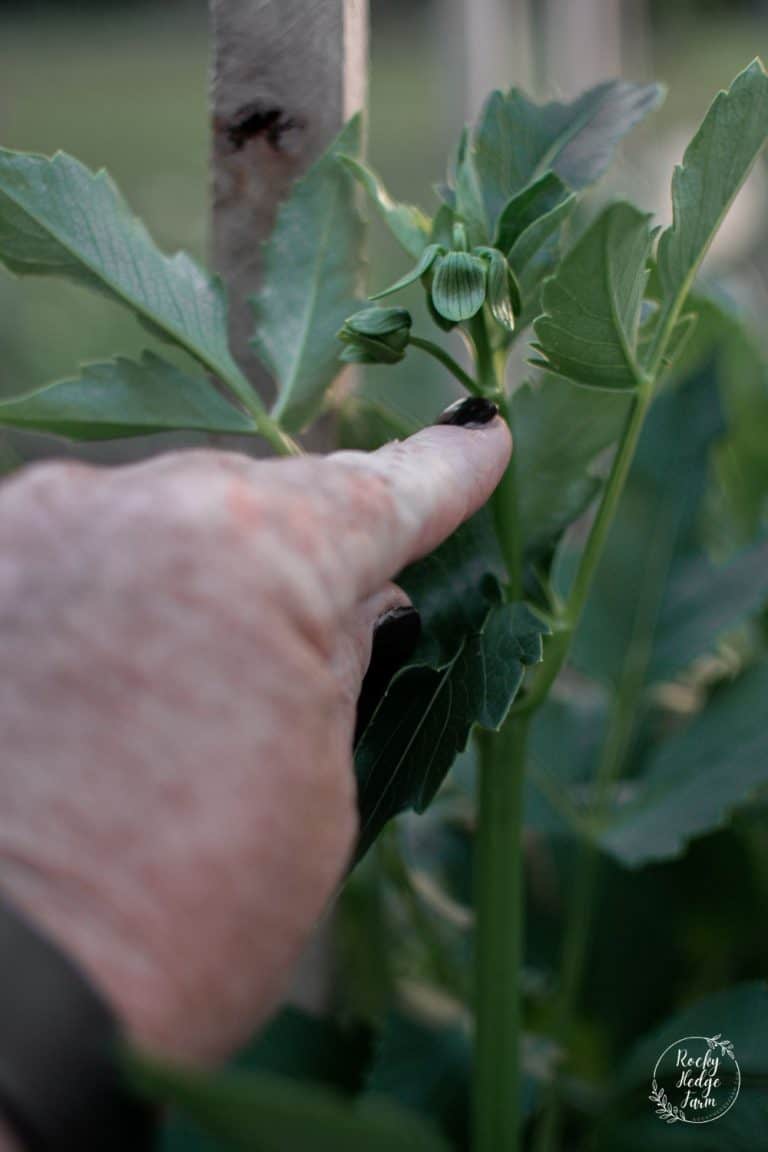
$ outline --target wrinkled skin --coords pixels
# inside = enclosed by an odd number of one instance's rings
[[[114,1005],[132,1036],[153,1051],[194,1064],[218,1060],[243,1041],[274,1006],[308,935],[341,880],[357,828],[350,738],[374,619],[405,596],[389,581],[405,564],[430,550],[487,499],[503,472],[511,448],[506,426],[497,418],[482,428],[436,427],[374,453],[260,462],[213,450],[169,455],[138,466],[110,469],[58,463],[30,467],[0,487],[0,888],[75,957]]]

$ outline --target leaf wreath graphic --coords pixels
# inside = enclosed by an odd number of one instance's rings
[[[735,1061],[735,1052],[733,1044],[730,1040],[722,1039],[720,1033],[708,1038],[705,1038],[710,1051],[714,1051],[717,1047],[720,1049],[723,1056],[728,1056]]]
[[[672,1124],[684,1119],[684,1112],[678,1107],[670,1104],[666,1092],[658,1086],[656,1079],[652,1079],[652,1091],[648,1098],[656,1105],[656,1115],[667,1123]]]

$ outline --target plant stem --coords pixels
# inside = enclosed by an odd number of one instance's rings
[[[522,553],[519,529],[519,519],[516,477],[516,462],[513,455],[510,463],[492,499],[491,506],[494,518],[497,537],[507,573],[507,590],[509,598],[513,600],[519,599],[522,593]],[[477,362],[479,393],[494,400],[507,424],[512,428],[510,407],[503,385],[503,369],[492,349],[484,316],[481,311],[470,322],[470,332]]]
[[[232,371],[224,376],[213,362],[207,364],[213,374],[226,385],[252,419],[255,431],[265,439],[274,449],[278,455],[301,455],[302,451],[299,445],[281,428],[279,424],[268,412],[247,378],[233,365]]]
[[[546,698],[568,655],[575,630],[580,620],[599,561],[624,488],[653,392],[652,385],[646,382],[634,395],[619,445],[603,495],[580,560],[560,626],[545,649],[545,659],[529,693],[515,710],[518,714],[533,713]]]
[[[484,315],[481,310],[469,322],[469,329],[476,358],[479,389],[480,393],[497,401],[502,390],[499,382],[496,365]]]
[[[476,978],[476,1025],[474,1075],[474,1131],[473,1152],[515,1152],[519,1149],[521,1113],[520,1039],[521,1031],[520,975],[523,953],[524,900],[522,854],[523,792],[527,735],[527,718],[509,717],[500,733],[478,733],[480,758],[475,876],[476,906],[475,962]]]
[[[494,517],[497,537],[507,572],[507,592],[510,600],[518,600],[522,598],[523,584],[523,563],[517,488],[517,471],[514,451],[503,477],[494,494],[491,506]],[[498,401],[500,412],[512,430],[511,415],[508,400],[500,395]]]
[[[277,454],[285,456],[290,455],[301,455],[302,451],[300,447],[280,426],[268,413],[250,387],[236,389],[232,386],[238,398],[252,419],[258,432],[275,450]]]
[[[482,394],[477,381],[465,371],[451,355],[439,345],[428,339],[412,335],[409,342],[409,346],[415,347],[427,353],[442,364],[471,394],[476,395]]]
[[[635,395],[599,509],[594,521],[569,595],[563,631],[554,636],[548,662],[522,709],[530,715],[546,697],[568,654],[573,634],[578,624],[612,523],[621,498],[653,392],[652,383],[646,383]],[[592,839],[582,841],[577,856],[564,943],[555,1038],[562,1051],[567,1052],[570,1046],[575,1007],[582,981],[599,861],[598,847]],[[546,1109],[537,1135],[536,1152],[555,1152],[560,1143],[562,1102],[562,1080],[559,1074],[552,1083]],[[612,746],[611,753],[603,759],[598,770],[596,805],[600,810],[605,804],[610,776],[615,768]]]
[[[521,1090],[520,1057],[522,1022],[520,991],[523,948],[524,904],[522,846],[524,781],[528,718],[509,717],[499,733],[479,732],[478,801],[475,876],[476,900],[475,968],[476,991],[475,1010],[476,1023],[473,1103],[474,1127],[473,1152],[518,1152],[521,1123]],[[496,532],[507,571],[506,598],[519,599],[522,589],[522,557],[519,537],[515,463],[513,458],[492,500]],[[510,413],[503,385],[503,366],[493,352],[484,315],[480,312],[470,323],[481,393],[497,402],[503,416],[509,421]]]

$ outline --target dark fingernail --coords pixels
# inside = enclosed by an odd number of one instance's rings
[[[454,425],[472,429],[480,427],[490,422],[498,413],[497,405],[484,397],[470,396],[457,401],[445,409],[436,422],[439,425]]]
[[[358,742],[394,676],[413,653],[420,637],[421,629],[420,615],[416,609],[410,606],[403,606],[389,611],[378,620],[374,628],[370,662],[362,686],[358,702],[354,742]]]

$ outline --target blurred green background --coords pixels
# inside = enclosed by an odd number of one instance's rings
[[[374,0],[372,11],[370,102],[370,157],[397,195],[433,208],[432,186],[441,176],[463,120],[476,112],[477,90],[518,82],[532,84],[539,95],[570,94],[574,81],[581,88],[619,71],[633,79],[660,78],[671,87],[667,104],[633,140],[613,178],[643,204],[666,212],[668,174],[713,94],[758,52],[768,50],[768,4],[750,1],[679,0],[675,3],[609,2],[622,27],[608,27],[599,0],[537,0],[527,5],[526,43],[517,42],[516,3],[510,3],[511,41],[508,70],[503,56],[485,62],[468,32],[470,5],[458,0]],[[207,105],[209,33],[205,0],[82,2],[5,2],[0,4],[0,143],[6,147],[50,153],[60,147],[94,167],[106,166],[164,248],[185,248],[203,260],[206,255],[208,133]],[[55,282],[14,281],[0,270],[0,396],[22,392],[72,372],[80,361],[147,346],[148,336],[118,308],[74,287]],[[764,305],[765,279],[760,269],[765,227],[760,196],[748,191],[720,246],[720,259],[749,280],[747,296],[756,312]],[[384,372],[388,392],[396,387],[398,407],[421,417],[441,402],[446,385],[429,360],[412,356],[396,373]],[[377,286],[403,270],[400,254],[374,222],[371,261]],[[592,37],[583,77],[574,67],[584,54],[579,46],[560,43],[565,14],[583,16],[584,34]],[[367,388],[378,390],[377,370],[372,371]]]

